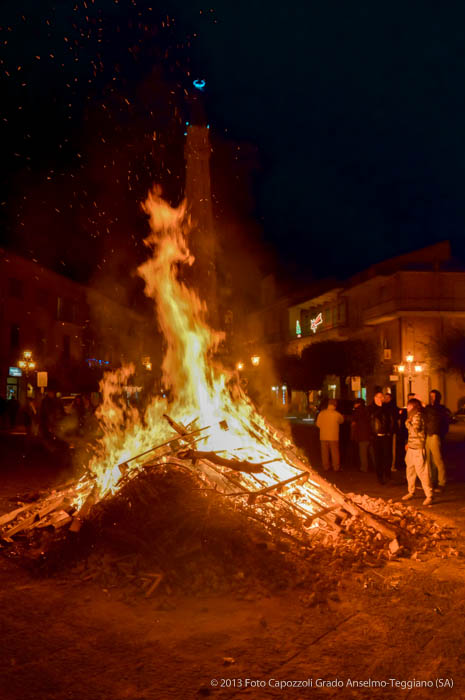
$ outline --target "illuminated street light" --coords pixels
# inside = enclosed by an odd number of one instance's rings
[[[412,393],[412,384],[413,378],[415,374],[419,374],[423,371],[423,367],[420,363],[414,364],[415,360],[414,355],[409,351],[405,357],[406,365],[402,364],[398,365],[398,372],[402,374],[407,370],[408,374],[408,387],[409,393]]]
[[[236,369],[239,371],[243,370],[244,366],[244,363],[240,361],[236,363]]]
[[[260,362],[260,356],[255,355],[251,357],[251,362],[253,366],[258,366]]]
[[[32,355],[32,351],[28,350],[24,350],[21,359],[17,363],[18,367],[25,371],[27,375],[36,368],[36,363],[33,359]]]

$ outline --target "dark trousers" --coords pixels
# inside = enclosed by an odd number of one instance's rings
[[[373,453],[377,478],[380,483],[384,483],[390,477],[392,457],[392,435],[387,435],[385,436],[376,436],[373,441]]]

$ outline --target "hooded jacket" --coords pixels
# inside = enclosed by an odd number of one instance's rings
[[[440,403],[441,399],[441,393],[435,389],[430,392],[435,395],[436,399],[434,404],[429,404],[425,409],[425,414],[424,418],[425,422],[426,436],[439,435],[442,439],[446,435],[449,429],[449,418],[446,407]]]

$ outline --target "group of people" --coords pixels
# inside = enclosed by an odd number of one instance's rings
[[[44,395],[28,398],[24,411],[24,423],[28,434],[32,437],[39,437],[44,445],[48,448],[57,447],[65,440],[88,435],[94,415],[93,407],[89,396],[77,394],[66,412],[62,399],[58,398],[53,388],[48,388]]]
[[[435,389],[430,392],[428,405],[424,407],[415,394],[409,394],[406,408],[398,409],[390,394],[376,389],[372,404],[366,406],[363,398],[356,401],[350,418],[351,440],[357,448],[361,472],[368,472],[370,457],[374,465],[378,481],[384,485],[391,477],[391,471],[396,471],[396,464],[405,466],[408,488],[408,492],[403,498],[408,501],[415,494],[416,477],[420,479],[425,495],[424,506],[432,503],[433,491],[441,492],[446,484],[446,469],[442,453],[442,446],[449,427],[449,416],[446,408],[441,402],[441,393]],[[339,428],[344,422],[344,417],[337,409],[337,400],[330,399],[327,407],[318,414],[316,424],[320,431],[321,457],[324,470],[340,470]]]

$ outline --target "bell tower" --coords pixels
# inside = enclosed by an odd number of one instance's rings
[[[193,90],[188,99],[189,119],[186,123],[184,153],[186,165],[185,196],[192,225],[189,243],[189,247],[195,258],[193,269],[193,283],[207,304],[210,319],[215,326],[218,317],[217,296],[217,245],[214,227],[211,192],[210,164],[211,148],[209,136],[209,129],[204,116],[202,93],[205,88],[205,81],[196,79],[193,83]]]

